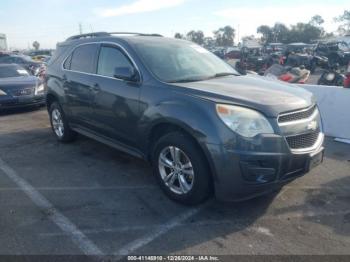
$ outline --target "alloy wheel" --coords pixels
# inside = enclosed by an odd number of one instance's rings
[[[61,113],[56,107],[52,112],[51,114],[52,124],[55,134],[60,138],[64,136],[64,125]]]
[[[177,194],[182,195],[188,193],[192,189],[194,181],[194,170],[191,162],[188,156],[180,149],[174,146],[168,146],[161,151],[159,155],[158,164],[159,171],[162,179],[165,185],[173,192]]]

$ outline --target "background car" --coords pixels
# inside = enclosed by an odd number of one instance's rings
[[[7,55],[9,56],[4,56],[0,57],[0,64],[17,64],[23,67],[29,72],[34,75],[38,72],[43,63],[42,62],[34,61],[31,57],[23,55]]]
[[[34,50],[24,53],[27,55],[31,57],[38,56],[43,56],[41,55],[48,56],[52,56],[53,52],[53,50],[50,50],[42,49],[40,50]]]
[[[17,107],[29,106],[38,105],[45,105],[45,89],[42,81],[38,78],[32,75],[24,68],[18,65],[12,64],[0,64],[0,110],[5,109]]]
[[[331,42],[327,43],[319,43],[315,49],[315,54],[327,57],[329,60],[329,64],[332,66],[336,64],[338,64],[341,66],[347,66],[350,61],[350,49],[349,45],[345,42]]]

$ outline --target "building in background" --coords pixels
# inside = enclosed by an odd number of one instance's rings
[[[7,42],[6,35],[4,34],[0,34],[0,51],[6,51],[8,47],[7,46]]]

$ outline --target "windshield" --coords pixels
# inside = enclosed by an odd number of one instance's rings
[[[152,73],[160,80],[166,82],[184,82],[199,81],[211,78],[229,75],[240,75],[232,67],[218,58],[213,54],[207,50],[195,44],[182,41],[173,41],[175,42],[165,43],[164,42],[158,43],[149,43],[145,42],[136,44],[136,48],[143,61]]]
[[[3,66],[1,67],[0,68],[0,78],[6,78],[15,77],[28,76],[29,74],[25,69],[17,66]]]

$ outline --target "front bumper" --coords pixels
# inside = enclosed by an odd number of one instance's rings
[[[45,104],[45,97],[44,93],[39,95],[28,96],[18,97],[7,97],[1,98],[0,96],[0,108],[1,110],[8,109],[24,107],[39,105],[41,105]]]
[[[210,150],[215,168],[215,192],[218,199],[226,201],[238,201],[248,199],[274,191],[279,189],[286,184],[297,178],[306,174],[314,167],[323,161],[323,136],[317,147],[307,152],[301,152],[295,153],[290,150],[283,137],[277,136],[265,139],[263,148],[272,149],[268,152],[262,152],[261,150],[253,151],[242,151],[230,149],[230,146],[219,146],[212,145]]]

